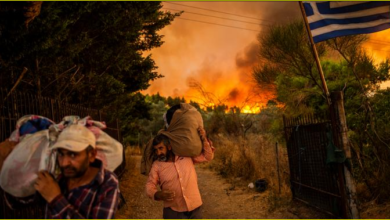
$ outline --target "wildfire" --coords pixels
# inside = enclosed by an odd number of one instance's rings
[[[378,63],[382,61],[388,57],[390,52],[390,29],[388,29],[383,31],[370,34],[370,38],[363,46],[366,50],[368,52],[373,56],[374,60]]]
[[[260,103],[254,103],[256,104],[251,106],[249,105],[245,105],[241,110],[242,113],[251,114],[259,113],[261,110],[261,109],[264,105],[263,103],[259,104]]]

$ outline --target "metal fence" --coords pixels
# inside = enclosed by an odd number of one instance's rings
[[[339,217],[343,214],[341,208],[343,202],[339,188],[340,184],[339,179],[340,175],[337,171],[337,168],[331,167],[326,164],[327,154],[327,148],[331,138],[330,134],[331,122],[325,116],[319,116],[310,115],[302,117],[288,119],[284,117],[285,136],[286,138],[289,161],[291,184],[292,193],[294,198],[317,208],[334,216]]]
[[[58,123],[62,120],[64,116],[73,115],[77,115],[81,117],[90,116],[95,120],[106,121],[107,128],[104,131],[112,137],[121,142],[122,140],[119,123],[119,120],[107,121],[108,118],[106,113],[102,111],[83,107],[79,105],[68,104],[68,103],[57,100],[16,91],[8,96],[8,92],[6,89],[0,88],[0,141],[3,141],[10,136],[15,127],[17,120],[24,115],[32,114],[44,116]],[[21,207],[14,210],[10,209],[6,203],[5,197],[8,195],[0,188],[0,218],[7,218],[11,219],[18,218],[43,218],[45,204],[42,200],[36,199],[36,202],[26,205],[21,204],[9,197],[6,201],[14,202]],[[114,171],[120,178],[125,170],[125,158],[123,158],[123,163]]]

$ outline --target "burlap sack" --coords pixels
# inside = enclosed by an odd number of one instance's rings
[[[180,156],[191,157],[199,155],[202,151],[202,143],[198,132],[198,128],[203,126],[203,121],[200,113],[194,107],[189,104],[185,103],[180,103],[180,109],[176,110],[172,118],[172,120],[167,130],[161,130],[157,133],[163,134],[169,138],[173,151],[175,155]],[[141,173],[148,176],[151,167],[153,160],[152,138],[144,148],[142,153],[141,166]]]

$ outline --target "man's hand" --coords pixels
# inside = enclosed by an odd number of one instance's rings
[[[35,189],[40,193],[45,200],[49,203],[55,198],[62,193],[58,184],[50,174],[49,172],[45,171],[41,171],[38,173],[38,177],[34,185]]]
[[[164,190],[156,192],[154,196],[155,198],[155,200],[169,201],[173,201],[173,200],[175,196],[175,192],[173,191],[167,190]]]
[[[207,140],[207,137],[206,132],[203,127],[199,127],[198,130],[200,137],[202,141],[203,142]]]

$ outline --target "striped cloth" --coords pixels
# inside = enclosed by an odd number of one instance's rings
[[[364,34],[376,32],[390,28],[390,2],[304,2],[303,4],[310,27],[313,38],[315,43],[332,38],[349,35]]]
[[[115,174],[109,171],[104,169],[101,161],[95,159],[95,162],[91,165],[100,169],[99,173],[96,176],[89,184],[77,187],[69,191],[67,185],[66,179],[59,177],[59,184],[62,193],[46,205],[46,219],[82,219],[86,218],[97,219],[112,219],[117,209],[119,192],[119,183]]]

